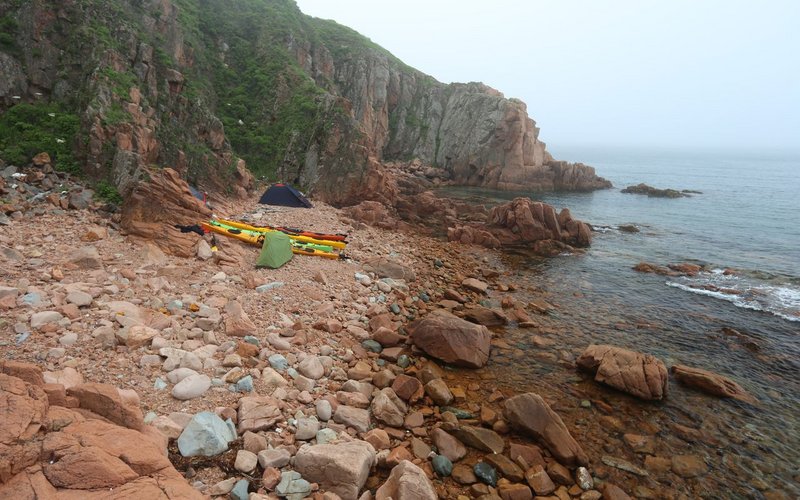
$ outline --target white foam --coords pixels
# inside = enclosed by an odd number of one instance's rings
[[[718,290],[706,290],[698,281],[689,285],[667,280],[666,285],[692,293],[712,297],[730,302],[739,307],[752,310],[767,312],[792,322],[800,322],[800,290],[785,287],[763,286],[746,289],[740,293],[728,293]],[[761,301],[749,297],[760,297]]]

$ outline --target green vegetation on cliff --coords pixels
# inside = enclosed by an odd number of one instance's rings
[[[39,152],[49,152],[55,169],[76,174],[81,171],[74,153],[74,145],[79,128],[79,118],[73,114],[66,113],[56,104],[48,104],[44,103],[32,104],[20,103],[0,116],[0,156],[9,163],[24,166]]]

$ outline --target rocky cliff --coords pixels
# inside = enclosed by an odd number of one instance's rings
[[[538,137],[538,130],[523,104],[479,83],[445,85],[406,65],[358,33],[332,22],[304,16],[292,0],[66,0],[0,0],[0,130],[0,157],[10,162],[24,162],[41,149],[50,149],[57,167],[70,165],[91,178],[110,181],[127,197],[148,174],[150,165],[174,167],[183,177],[212,189],[244,189],[234,183],[247,165],[254,173],[297,183],[329,202],[345,206],[365,197],[363,184],[373,168],[388,160],[417,161],[436,171],[439,178],[454,183],[512,190],[593,189],[609,186],[591,167],[554,161]],[[47,118],[77,124],[76,128],[52,127]]]

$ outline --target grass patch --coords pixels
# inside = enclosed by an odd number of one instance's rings
[[[123,200],[115,186],[105,180],[101,180],[95,184],[94,189],[96,198],[105,202],[120,206]]]

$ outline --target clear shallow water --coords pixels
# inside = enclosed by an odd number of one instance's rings
[[[779,489],[794,497],[799,495],[800,429],[800,227],[800,159],[741,156],[736,159],[709,153],[680,154],[586,149],[558,152],[558,157],[594,165],[616,188],[592,193],[506,193],[467,189],[447,189],[446,194],[488,202],[505,200],[522,195],[570,209],[574,216],[604,230],[593,233],[593,245],[585,255],[542,260],[520,255],[505,255],[505,264],[514,271],[513,281],[543,293],[558,307],[555,315],[543,317],[540,332],[509,328],[501,333],[511,349],[497,349],[492,359],[496,376],[515,390],[536,390],[555,399],[586,445],[597,454],[609,453],[643,466],[643,455],[634,453],[601,423],[598,412],[579,407],[567,393],[609,402],[630,432],[653,425],[657,428],[655,454],[668,457],[677,453],[701,454],[711,469],[708,475],[683,482],[673,477],[666,479],[676,491],[709,498],[761,498],[764,491]],[[703,368],[734,378],[761,401],[756,406],[711,398],[672,383],[671,395],[663,404],[642,403],[587,381],[565,366],[590,343],[607,343],[654,354],[669,366],[678,363]],[[689,279],[637,273],[631,268],[641,260],[658,264],[689,262],[704,264],[714,270]],[[692,189],[704,192],[690,198],[666,199],[619,193],[621,188],[642,182],[658,188]],[[701,430],[708,438],[689,444],[676,436],[676,424]],[[632,488],[642,480],[616,471],[614,479]],[[626,233],[614,229],[623,224],[636,224],[640,233]],[[664,487],[661,478],[649,478],[647,485]],[[726,267],[738,270],[732,277],[721,273]]]

